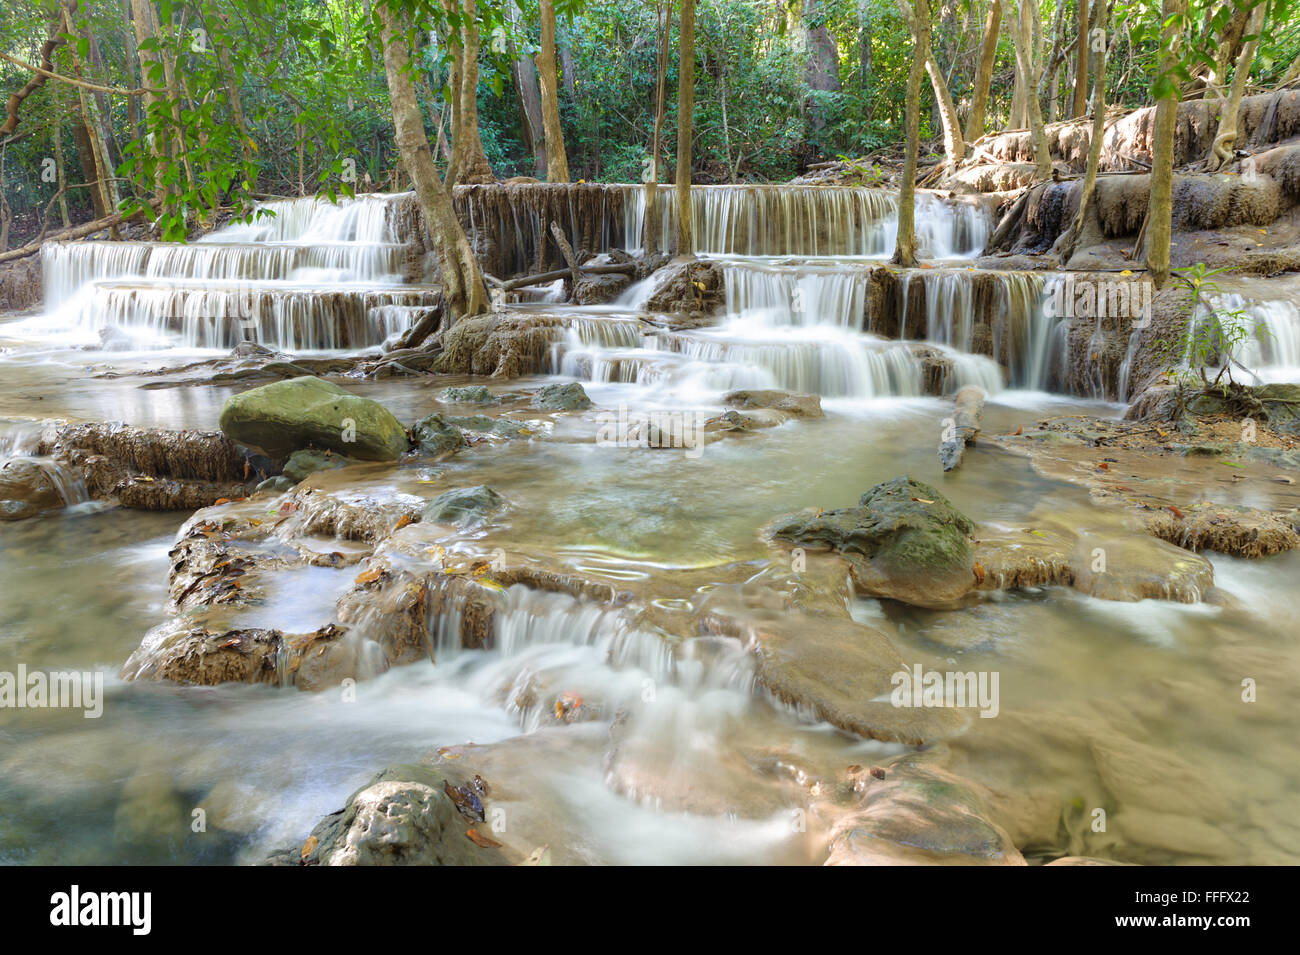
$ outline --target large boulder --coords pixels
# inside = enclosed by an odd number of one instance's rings
[[[943,609],[954,606],[972,590],[975,581],[973,549],[970,538],[976,526],[935,489],[904,475],[870,489],[854,507],[785,519],[773,530],[775,538],[795,544],[837,550],[849,560],[858,589],[866,595],[896,599],[917,606]]]
[[[362,460],[386,461],[395,459],[407,450],[408,443],[404,427],[386,408],[375,401],[357,396],[338,386],[314,377],[304,376],[262,386],[230,397],[223,406],[219,421],[221,430],[232,439],[258,447],[275,457],[285,457],[300,449],[311,447],[327,449]]]

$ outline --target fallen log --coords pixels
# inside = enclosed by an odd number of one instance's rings
[[[983,389],[974,385],[968,385],[957,391],[954,413],[951,419],[945,421],[938,453],[944,472],[951,471],[960,466],[966,445],[973,443],[981,428],[985,397]]]
[[[78,239],[123,223],[140,216],[139,211],[128,215],[119,213],[49,235],[19,248],[0,254],[0,263],[18,259],[38,252],[45,242],[71,240]],[[160,201],[154,199],[153,204],[156,208]]]
[[[550,283],[560,279],[573,277],[570,269],[564,268],[508,281],[501,284],[500,288],[505,291],[510,291],[531,286]],[[636,269],[635,262],[588,266],[579,266],[577,271],[590,275],[615,274],[635,274]]]

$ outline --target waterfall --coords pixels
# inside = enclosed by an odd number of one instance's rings
[[[98,334],[109,348],[179,345],[194,348],[228,348],[245,339],[288,350],[326,350],[374,346],[409,327],[416,309],[432,305],[437,292],[405,285],[402,273],[407,248],[398,241],[398,211],[409,201],[406,196],[377,194],[332,202],[311,198],[269,202],[259,206],[250,222],[229,224],[193,243],[103,242],[49,243],[41,250],[48,313],[23,325],[36,332],[73,330],[93,341]]]
[[[1290,300],[1251,300],[1238,293],[1215,295],[1207,302],[1216,320],[1223,324],[1234,324],[1245,337],[1232,349],[1232,358],[1264,380],[1293,380],[1296,370],[1300,368],[1300,307]],[[1203,311],[1198,321],[1205,322],[1209,316]]]
[[[691,187],[692,222],[696,252],[714,255],[778,256],[851,256],[884,257],[893,252],[897,226],[897,198],[891,191],[861,187],[829,187],[786,185],[725,185]],[[987,239],[988,221],[985,214],[973,205],[949,203],[924,193],[916,198],[916,226],[919,254],[933,258],[977,255]],[[644,248],[645,189],[640,186],[626,186],[623,230],[629,250]],[[663,189],[657,207],[660,212],[660,249],[671,249],[675,243],[677,213],[671,190]]]

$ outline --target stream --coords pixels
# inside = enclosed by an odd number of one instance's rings
[[[1009,434],[1051,415],[1121,416],[1124,405],[1065,389],[1065,327],[1042,308],[1051,274],[974,269],[991,225],[983,211],[922,196],[916,209],[927,303],[921,336],[899,338],[900,316],[873,310],[866,277],[893,250],[894,198],[877,189],[696,188],[700,254],[723,269],[726,308],[716,326],[688,329],[644,323],[653,276],[606,305],[573,306],[536,297],[500,308],[562,317],[544,376],[508,381],[472,377],[333,379],[410,423],[441,408],[435,395],[449,384],[485,384],[500,396],[552,382],[580,380],[596,408],[535,422],[527,439],[481,444],[444,459],[349,467],[313,477],[324,492],[375,502],[430,498],[446,488],[488,484],[510,503],[502,520],[437,538],[450,551],[493,551],[629,590],[654,611],[636,619],[585,599],[512,585],[501,596],[490,649],[435,648],[436,665],[413,662],[359,681],[355,696],[241,684],[200,687],[118,678],[122,663],[168,614],[168,553],[189,513],[129,512],[89,500],[70,483],[64,512],[0,525],[0,669],[102,671],[106,685],[102,717],[53,708],[0,711],[0,863],[255,863],[304,836],[381,768],[468,743],[491,745],[496,772],[528,791],[529,821],[566,863],[823,863],[830,817],[792,828],[791,780],[829,779],[849,765],[888,767],[917,748],[855,736],[764,690],[745,640],[666,626],[725,603],[734,618],[761,621],[772,610],[755,588],[784,579],[759,531],[783,513],[851,505],[870,487],[904,473],[933,485],[979,524],[1056,522],[1109,534],[1137,534],[1101,512],[1083,488],[1038,476],[1028,462],[980,439],[959,471],[943,474],[934,449],[953,404],[928,385],[939,361],[944,395],[970,383],[986,389],[985,435]],[[1212,554],[1217,595],[1203,602],[1100,600],[1060,586],[999,592],[965,609],[940,611],[848,595],[848,618],[886,633],[908,665],[999,674],[998,714],[926,749],[941,766],[980,786],[1030,864],[1076,854],[1142,864],[1294,864],[1300,860],[1300,754],[1292,694],[1243,705],[1238,677],[1300,672],[1300,635],[1292,604],[1300,552],[1252,561]],[[376,349],[409,326],[436,290],[405,279],[393,196],[374,195],[335,207],[305,199],[272,204],[274,214],[182,246],[83,241],[45,249],[46,311],[0,318],[0,460],[32,456],[41,418],[214,431],[223,401],[247,383],[145,389],[140,373],[221,357],[244,338],[293,354],[331,355]],[[621,408],[720,414],[723,393],[747,387],[821,395],[825,419],[798,419],[690,454],[596,444],[599,413]],[[276,572],[259,604],[230,609],[228,624],[303,633],[327,623],[358,570],[305,567]],[[1278,381],[1300,365],[1300,315],[1293,304],[1233,289],[1236,304],[1263,315],[1276,333],[1250,346]],[[640,245],[640,188],[623,188],[621,238],[631,252]],[[544,700],[578,693],[596,717],[557,726]],[[794,630],[818,628],[815,617],[788,609]],[[195,809],[205,812],[206,831],[191,830]],[[998,341],[978,346],[982,326]]]

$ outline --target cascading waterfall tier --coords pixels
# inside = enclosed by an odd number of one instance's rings
[[[314,198],[273,201],[260,206],[250,221],[230,224],[190,244],[99,241],[49,244],[41,252],[48,314],[39,321],[52,330],[71,329],[100,334],[113,347],[153,347],[176,344],[200,348],[226,348],[246,339],[290,351],[372,347],[408,327],[416,309],[433,305],[437,290],[406,285],[403,276],[408,247],[400,239],[408,222],[409,196],[377,194],[331,202]]]
[[[697,253],[716,255],[774,256],[887,256],[893,252],[897,229],[897,197],[893,192],[863,187],[828,187],[785,185],[728,185],[691,187],[693,233]],[[944,201],[927,193],[916,197],[916,227],[919,255],[930,258],[966,257],[978,254],[986,244],[989,222],[984,212],[974,205]],[[644,248],[645,187],[625,186],[624,230],[630,250]],[[656,206],[660,213],[660,250],[674,248],[677,212],[671,188],[662,188]]]

